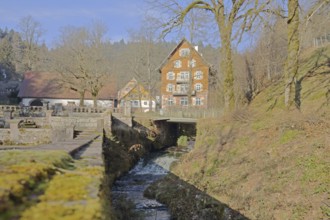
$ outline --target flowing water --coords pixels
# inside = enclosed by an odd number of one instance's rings
[[[116,204],[120,198],[124,198],[132,201],[135,205],[135,211],[141,214],[142,218],[148,220],[165,220],[172,219],[166,206],[160,203],[155,200],[145,198],[143,195],[144,190],[152,183],[157,180],[165,176],[169,172],[169,168],[172,162],[176,160],[176,158],[167,153],[152,153],[146,158],[142,158],[130,172],[119,179],[115,183],[112,188],[113,204]]]
[[[112,188],[113,205],[115,206],[122,201],[121,198],[125,198],[126,200],[130,200],[133,204],[133,211],[139,213],[139,217],[133,217],[128,219],[160,220],[170,220],[171,216],[166,206],[152,199],[145,198],[143,194],[146,188],[152,183],[168,174],[171,163],[179,159],[173,155],[183,154],[188,152],[194,147],[194,142],[190,141],[186,149],[172,148],[167,150],[167,152],[161,152],[151,153],[148,157],[140,159],[134,168],[127,174],[118,179],[114,184]],[[233,210],[226,206],[224,212],[225,212],[224,219],[237,219],[244,220],[248,219],[235,210]],[[212,209],[208,211],[212,216]],[[224,204],[219,202],[220,206]],[[216,220],[215,216],[211,218]],[[128,202],[124,201],[125,205]],[[207,206],[204,211],[207,211]]]

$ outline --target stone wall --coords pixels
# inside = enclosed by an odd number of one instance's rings
[[[74,130],[90,130],[103,131],[103,129],[110,130],[111,123],[110,118],[110,114],[106,113],[95,115],[97,114],[92,115],[87,113],[79,115],[81,117],[60,117],[51,115],[52,111],[46,111],[46,117],[23,117],[14,119],[10,119],[6,120],[6,122],[10,128],[0,128],[0,144],[39,144],[44,143],[64,141],[71,140],[74,138]],[[36,123],[36,128],[19,128],[19,123],[26,120],[32,121]]]
[[[40,144],[47,143],[51,142],[52,134],[52,133],[51,129],[43,129],[25,128],[21,128],[14,131],[10,129],[0,129],[0,144],[5,145],[13,145],[11,144],[17,145],[26,144],[30,144],[34,145],[35,144]]]
[[[22,104],[25,106],[30,106],[30,103],[35,100],[39,100],[41,101],[48,102],[49,107],[50,106],[54,106],[54,105],[59,103],[63,105],[64,106],[68,105],[69,103],[73,104],[73,102],[75,106],[79,106],[79,100],[77,99],[50,99],[44,98],[46,99],[27,98],[23,98],[22,100]],[[100,106],[110,108],[114,106],[114,104],[112,100],[98,100],[97,102],[98,106]],[[84,103],[85,105],[86,106],[93,107],[93,100],[89,99],[85,99]]]
[[[5,144],[5,143],[10,141],[10,129],[0,129],[0,143]]]
[[[165,121],[153,121],[148,118],[143,117],[139,118],[126,117],[126,119],[113,116],[112,121],[111,130],[113,135],[116,136],[121,143],[131,146],[135,144],[141,144],[148,149],[153,149],[151,150],[160,149],[166,147],[175,146],[178,137],[183,134],[178,123],[168,123],[164,120]]]
[[[102,117],[90,117],[86,115],[86,117],[51,117],[50,120],[50,126],[55,129],[62,128],[72,127],[75,130],[101,130],[102,132],[104,118]]]
[[[37,144],[50,143],[52,140],[52,130],[50,129],[44,129],[36,128],[38,129],[30,128],[20,128],[19,130],[18,139],[16,142],[16,143],[21,144]]]

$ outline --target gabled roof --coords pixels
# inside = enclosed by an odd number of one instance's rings
[[[18,97],[25,98],[43,98],[64,99],[79,99],[79,94],[72,90],[63,86],[59,82],[60,74],[56,73],[44,72],[28,72],[24,74],[24,78],[21,84],[19,92]],[[103,100],[116,99],[116,93],[115,82],[109,82],[99,91],[98,99]],[[90,92],[86,91],[85,95],[85,99],[92,99]]]
[[[123,88],[118,91],[118,100],[124,99],[127,96],[136,88],[138,88],[139,93],[145,94],[146,92],[148,95],[148,92],[144,87],[142,84],[138,83],[138,81],[134,78],[132,78]]]
[[[210,67],[211,66],[204,58],[195,48],[196,47],[193,47],[189,41],[184,38],[177,44],[177,45],[163,61],[160,66],[159,65],[158,71],[161,72],[161,70],[167,63],[174,54],[182,45],[182,44],[186,42],[189,45],[190,49],[195,51],[201,58],[205,64],[206,65]]]
[[[123,88],[118,91],[118,100],[120,100],[124,98],[126,96],[136,87],[138,83],[136,79],[134,78],[132,78]]]

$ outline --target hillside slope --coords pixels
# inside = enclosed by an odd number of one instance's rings
[[[329,172],[330,168],[330,47],[308,52],[302,58],[298,80],[302,86],[296,91],[301,100],[301,111],[295,110],[288,111],[284,109],[283,83],[274,84],[259,94],[247,109],[237,111],[232,114],[217,120],[213,119],[199,121],[197,127],[197,135],[195,148],[173,167],[173,173],[219,200],[226,203],[246,216],[253,219],[330,219],[330,176]]]

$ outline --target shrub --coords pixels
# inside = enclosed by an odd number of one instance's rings
[[[182,147],[187,147],[188,145],[188,137],[186,136],[180,136],[177,141],[177,146]]]

